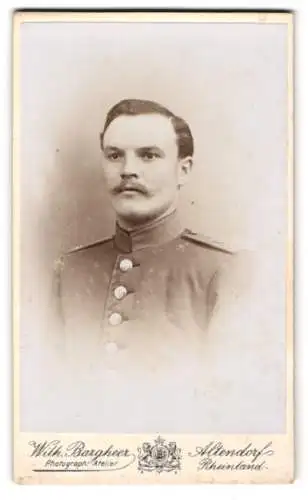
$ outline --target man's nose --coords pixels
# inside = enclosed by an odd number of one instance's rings
[[[130,153],[125,156],[125,160],[122,164],[121,176],[122,178],[133,177],[138,177],[137,164],[136,159],[134,154]]]

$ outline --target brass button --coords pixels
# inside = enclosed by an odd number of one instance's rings
[[[122,317],[120,313],[114,312],[116,313],[112,313],[109,317],[109,321],[108,319],[110,325],[112,326],[116,326],[121,324],[122,322]]]
[[[121,261],[119,265],[121,271],[125,272],[132,268],[133,266],[133,264],[131,260],[126,258],[122,260]]]
[[[121,285],[116,288],[115,288],[113,293],[114,293],[115,298],[119,300],[123,299],[127,294],[127,289],[122,285]]]

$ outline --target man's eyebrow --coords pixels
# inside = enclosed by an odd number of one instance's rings
[[[104,148],[105,152],[106,150],[109,151],[123,151],[122,149],[116,146],[108,145],[107,144]]]
[[[139,152],[156,151],[161,152],[159,153],[164,153],[162,149],[159,147],[155,145],[152,145],[148,146],[144,146],[137,148],[138,153]]]
[[[155,145],[150,145],[148,146],[141,146],[136,148],[135,151],[136,151],[140,154],[151,151],[156,152],[162,155],[166,155],[162,149]],[[111,145],[107,145],[103,148],[105,152],[118,152],[123,153],[124,149],[121,148],[116,146]]]

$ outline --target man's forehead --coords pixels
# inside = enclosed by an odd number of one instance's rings
[[[156,113],[157,114],[132,115],[122,115],[113,120],[106,130],[104,137],[104,147],[111,146],[126,148],[136,148],[148,146],[168,147],[172,146],[176,146],[176,135],[171,120],[167,117]]]

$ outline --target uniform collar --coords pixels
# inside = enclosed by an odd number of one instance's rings
[[[173,210],[172,212],[157,219],[137,229],[130,231],[125,230],[116,222],[116,230],[114,239],[116,247],[123,252],[132,252],[140,249],[163,244],[174,239],[182,232],[182,228],[179,219],[177,211]]]

